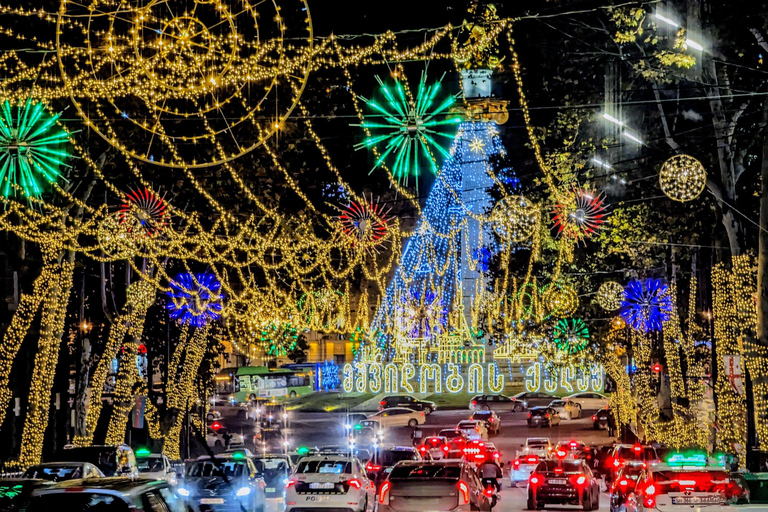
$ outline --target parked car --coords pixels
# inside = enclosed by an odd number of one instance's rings
[[[581,407],[578,403],[568,400],[554,400],[548,405],[556,410],[561,419],[571,420],[581,418]]]
[[[178,512],[187,512],[183,500],[174,493],[170,485],[165,481],[136,478],[96,478],[85,480],[69,480],[38,488],[33,491],[26,508],[26,512],[121,512],[134,511],[155,512],[159,511]]]
[[[98,478],[103,478],[104,474],[93,464],[86,462],[50,462],[31,466],[22,474],[22,478],[37,479],[55,482],[75,479]]]
[[[386,449],[381,449],[373,460],[367,462],[365,468],[369,478],[373,481],[377,489],[386,479],[394,466],[401,461],[417,461],[423,459],[415,448],[407,446],[403,447],[393,446]]]
[[[373,508],[375,497],[375,485],[368,477],[359,460],[355,457],[339,455],[318,455],[302,459],[286,483],[286,503],[285,512],[332,509],[335,511],[344,510],[351,512],[365,512],[369,507]]]
[[[179,483],[177,490],[178,495],[185,499],[188,506],[195,510],[204,510],[212,512],[243,509],[263,512],[266,504],[265,483],[251,460],[241,453],[220,455],[213,459],[208,456],[203,456],[188,464],[183,478]]]
[[[379,404],[378,410],[381,411],[392,408],[407,408],[416,411],[422,411],[427,415],[432,413],[438,406],[433,402],[420,400],[408,395],[393,395],[384,397]]]
[[[147,450],[139,449],[136,453],[138,469],[142,477],[152,479],[164,480],[174,487],[177,483],[177,474],[166,455],[159,453],[151,453]]]
[[[88,462],[96,466],[107,477],[117,476],[138,477],[139,473],[134,452],[129,446],[122,444],[117,446],[99,445],[94,445],[86,447],[66,447],[49,458],[48,462],[66,462],[73,461]]]
[[[609,406],[610,402],[610,397],[599,393],[590,392],[588,393],[576,393],[563,398],[563,400],[569,400],[579,404],[583,410],[594,410],[603,409]]]
[[[395,407],[382,410],[370,416],[369,419],[374,419],[378,421],[381,427],[406,426],[415,427],[425,422],[425,411],[417,411],[402,407]]]
[[[474,411],[477,410],[492,410],[498,413],[507,412],[515,412],[523,410],[522,404],[516,402],[511,398],[504,395],[477,395],[472,398],[469,403],[469,409]]]
[[[458,423],[455,429],[463,432],[469,440],[475,439],[488,440],[488,432],[484,421],[464,420]]]
[[[483,511],[490,510],[490,497],[486,495],[481,481],[477,475],[473,465],[464,461],[450,460],[446,461],[403,461],[394,466],[388,478],[381,486],[378,492],[377,512],[424,511],[430,510],[453,511]]]
[[[557,399],[557,397],[546,393],[538,392],[522,392],[513,396],[512,399],[516,404],[514,410],[516,411],[520,411],[534,407],[548,406],[553,400]]]
[[[549,427],[560,424],[560,418],[557,412],[553,408],[546,406],[542,407],[534,407],[528,410],[527,421],[528,427]]]
[[[529,478],[527,492],[527,510],[534,510],[551,505],[579,505],[584,510],[598,510],[600,498],[598,482],[584,460],[561,460],[551,459],[541,461]]]
[[[483,410],[474,412],[470,418],[471,420],[484,421],[489,434],[497,435],[501,433],[501,420],[496,412],[492,410],[488,410],[486,411]]]

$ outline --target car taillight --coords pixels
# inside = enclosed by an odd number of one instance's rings
[[[625,479],[621,479],[619,483],[620,486],[624,487],[628,486],[628,481]]]
[[[647,497],[651,497],[655,495],[656,494],[656,490],[654,484],[650,484],[644,488],[644,493]]]
[[[569,446],[572,448],[576,448],[578,446],[577,443],[572,441],[572,442],[569,443]]]
[[[540,459],[536,456],[530,456],[526,458],[526,461],[529,463],[537,463],[539,460]]]
[[[563,473],[563,471],[564,471],[562,467],[556,467],[554,470],[555,473]]]
[[[593,422],[596,421],[597,417],[596,416],[592,416],[592,420]]]
[[[586,481],[586,477],[582,475],[576,478],[576,484],[579,485],[584,485]]]
[[[450,450],[449,446],[443,446],[443,451],[448,452]]]
[[[494,458],[498,458],[496,459],[500,458],[500,453],[496,452],[493,454]]]
[[[426,452],[427,448],[424,446],[420,446],[419,449],[422,452]]]
[[[484,491],[485,496],[490,497],[494,496],[493,495],[493,488],[491,487],[486,487]]]
[[[296,483],[296,481],[291,479],[292,480],[288,480],[285,485],[286,489],[290,488],[292,486]]]
[[[374,465],[369,462],[368,462],[366,466],[366,470],[370,472],[375,471],[379,471],[383,468],[382,467],[381,465]]]
[[[634,451],[636,452],[640,452],[642,449],[642,447],[638,445],[635,445],[633,448]]]
[[[534,475],[530,477],[529,481],[532,485],[536,486],[539,482],[539,478],[536,476]]]
[[[379,503],[385,505],[389,505],[389,493],[391,486],[390,482],[384,482],[381,487],[379,493]]]
[[[477,404],[476,400],[472,400],[471,404],[472,404],[473,407],[477,405]]]
[[[562,450],[558,450],[557,452],[557,456],[562,458],[566,456],[566,452]]]
[[[356,487],[354,488],[359,489],[361,488],[361,484],[359,480],[355,479],[352,479],[346,482],[351,487]]]
[[[519,468],[520,462],[520,461],[516,459],[515,461],[514,459],[513,465],[517,468]]]
[[[549,418],[549,414],[547,412],[545,415],[545,418]]]
[[[527,417],[530,418],[531,418],[532,414],[531,412],[528,412]]]
[[[621,461],[618,459],[614,459],[613,464],[614,467],[617,468],[621,466]]]
[[[492,423],[496,420],[494,418],[490,418],[490,422]]]
[[[460,492],[460,496],[463,501],[459,504],[465,505],[469,504],[470,500],[469,494],[469,490],[467,484],[461,481],[459,481],[457,485],[458,489]]]

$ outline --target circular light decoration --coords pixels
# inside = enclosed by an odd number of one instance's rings
[[[287,322],[270,323],[266,328],[262,330],[260,339],[261,345],[266,355],[274,357],[286,356],[294,351],[297,347],[298,333],[297,329]]]
[[[122,224],[118,215],[107,215],[99,224],[97,228],[97,240],[102,251],[108,256],[115,259],[126,259],[134,256],[139,249],[140,242],[135,232],[128,229]]]
[[[586,348],[589,343],[589,334],[588,329],[583,320],[572,318],[570,319],[563,319],[558,322],[554,328],[553,333],[553,340],[557,348],[561,351],[570,354],[574,354],[579,352]]]
[[[360,98],[379,118],[374,121],[363,121],[360,125],[371,135],[363,142],[355,145],[355,149],[375,148],[378,157],[371,172],[377,168],[386,165],[391,171],[393,178],[403,185],[408,186],[409,177],[418,178],[421,169],[425,167],[431,169],[434,174],[438,174],[438,166],[435,160],[437,153],[447,158],[450,154],[444,147],[445,141],[453,140],[454,134],[451,128],[462,121],[459,117],[446,117],[449,108],[454,105],[459,93],[447,97],[443,96],[441,86],[442,78],[433,84],[427,85],[425,71],[421,76],[416,96],[407,93],[402,83],[396,77],[393,84],[387,85],[377,75],[376,79],[380,83],[381,101]]]
[[[65,90],[69,91],[75,108],[88,127],[125,155],[149,164],[178,168],[198,168],[229,162],[253,150],[275,135],[297,105],[310,71],[313,36],[308,6],[305,0],[268,0],[253,2],[246,0],[192,0],[185,2],[157,0],[87,0],[83,2],[60,2],[56,30],[57,59]]]
[[[577,241],[589,238],[602,228],[608,216],[602,195],[590,190],[576,187],[564,194],[560,201],[554,208],[553,219],[558,235]]]
[[[622,308],[621,316],[632,328],[646,332],[657,331],[662,329],[663,322],[669,320],[669,314],[672,310],[673,304],[668,292],[668,287],[657,279],[649,279],[644,281],[634,280],[627,285],[624,291],[624,299],[621,304]]]
[[[521,242],[526,240],[532,236],[537,226],[539,215],[539,211],[536,205],[522,196],[507,196],[499,201],[494,207],[491,213],[491,220],[495,232],[503,239],[510,242]]]
[[[596,298],[599,305],[607,311],[615,311],[621,307],[624,296],[624,287],[618,283],[613,281],[609,281],[602,284],[597,291]]]
[[[575,289],[567,285],[553,284],[546,287],[542,295],[542,299],[544,307],[550,317],[554,316],[558,317],[574,313],[578,307],[579,303],[578,295]]]
[[[659,183],[662,190],[669,198],[676,201],[685,202],[692,200],[699,196],[703,191],[707,181],[706,171],[703,165],[696,159],[688,155],[675,155],[669,159],[662,165],[659,176]]]
[[[220,291],[221,283],[216,279],[215,275],[209,272],[194,274],[187,272],[179,274],[175,280],[169,283],[170,289],[166,294],[169,299],[167,307],[170,312],[170,317],[182,324],[194,327],[202,327],[218,319],[222,313],[224,296]]]
[[[128,231],[133,231],[136,229],[149,236],[153,236],[164,229],[168,221],[168,214],[167,205],[164,198],[159,196],[147,188],[126,193],[125,200],[118,211],[121,223],[127,226]]]
[[[351,201],[342,211],[338,218],[340,224],[341,232],[349,239],[353,246],[364,248],[370,252],[375,250],[378,254],[377,246],[383,242],[388,233],[389,228],[388,224],[392,219],[390,213],[391,209],[371,200],[360,204]]]
[[[2,105],[2,115],[0,121],[0,191],[5,198],[15,196],[18,190],[28,198],[38,198],[42,196],[46,184],[53,184],[61,177],[61,167],[68,167],[66,161],[70,156],[66,149],[69,134],[56,123],[60,115],[50,116],[43,104],[29,99],[13,106],[7,99]]]

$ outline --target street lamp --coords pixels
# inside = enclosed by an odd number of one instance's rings
[[[675,28],[679,28],[679,24],[671,19],[664,16],[658,13],[655,13],[654,16],[657,19]]]
[[[696,42],[690,39],[686,39],[685,42],[686,47],[692,48],[698,51],[702,51],[703,50],[703,46]]]
[[[624,124],[623,122],[612,116],[607,113],[603,113],[603,117],[610,122],[611,122],[618,125],[619,126],[623,126]]]

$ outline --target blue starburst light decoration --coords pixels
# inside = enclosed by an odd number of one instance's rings
[[[188,272],[179,274],[175,280],[169,283],[171,289],[166,294],[169,300],[167,307],[170,312],[170,317],[182,324],[194,327],[202,327],[220,318],[223,307],[224,294],[220,292],[221,284],[213,274],[208,272],[204,273],[194,274]]]
[[[669,320],[669,314],[672,310],[673,304],[668,292],[668,286],[657,279],[649,279],[644,281],[634,280],[627,285],[624,291],[624,299],[622,303],[621,315],[627,324],[633,328],[645,332],[657,331],[662,329],[663,322]]]

